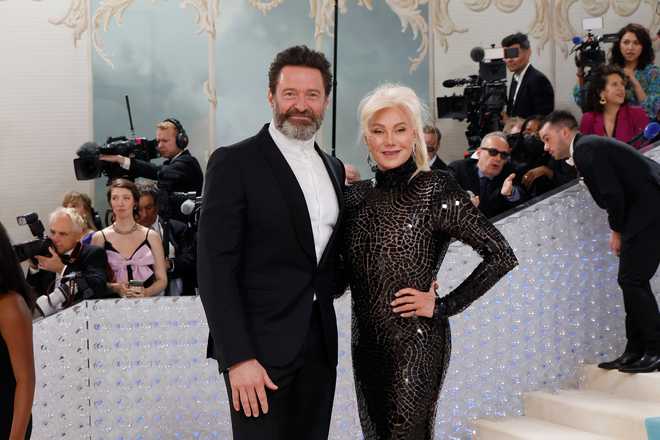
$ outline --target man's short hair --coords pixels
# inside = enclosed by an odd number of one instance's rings
[[[144,183],[137,185],[140,197],[144,196],[148,196],[152,197],[153,201],[156,206],[158,205],[158,197],[159,193],[158,189],[156,185]]]
[[[515,44],[519,44],[522,49],[530,49],[530,43],[527,35],[520,32],[506,36],[502,39],[501,44],[503,47],[507,47],[511,46]]]
[[[437,127],[433,125],[428,124],[423,126],[423,132],[429,134],[433,133],[435,134],[438,141],[440,141],[442,137],[441,131]]]
[[[496,131],[486,134],[482,139],[479,148],[483,148],[489,138],[499,138],[504,141],[506,145],[510,148],[510,146],[507,140],[506,134],[502,131]]]
[[[330,95],[332,88],[332,75],[329,62],[323,53],[311,49],[304,45],[296,46],[290,47],[278,53],[270,66],[268,74],[270,93],[275,94],[278,81],[282,69],[287,66],[300,66],[313,68],[319,70],[323,79],[326,97]]]
[[[555,110],[548,115],[544,118],[541,124],[542,128],[546,123],[557,126],[564,127],[574,130],[578,128],[577,121],[573,114],[568,111],[564,110]]]
[[[72,228],[73,232],[82,233],[88,227],[85,221],[78,213],[74,208],[70,208],[58,207],[50,214],[48,223],[49,228],[55,220],[60,217],[67,217],[71,220]]]

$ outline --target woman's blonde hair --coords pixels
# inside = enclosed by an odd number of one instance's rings
[[[79,203],[83,206],[86,213],[83,217],[83,220],[85,220],[87,229],[96,231],[95,225],[93,221],[93,209],[91,200],[89,196],[85,194],[74,191],[68,191],[64,196],[62,204],[63,207],[67,207],[71,204]]]
[[[423,134],[423,116],[426,112],[424,107],[415,92],[410,88],[405,86],[394,84],[382,84],[364,97],[360,103],[358,111],[358,115],[362,137],[365,141],[368,130],[368,125],[371,120],[378,111],[389,108],[398,108],[404,111],[409,117],[411,121],[415,136],[413,146],[413,157],[417,167],[416,174],[421,171],[429,171],[428,156],[425,140]]]

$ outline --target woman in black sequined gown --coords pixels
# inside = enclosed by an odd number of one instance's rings
[[[429,171],[422,131],[421,104],[412,90],[403,86],[381,86],[364,99],[360,107],[362,130],[371,155],[379,167],[375,179],[354,184],[346,190],[344,252],[352,297],[352,354],[359,413],[365,439],[432,439],[437,401],[450,357],[450,334],[448,317],[458,313],[486,292],[517,263],[515,256],[500,232],[484,217],[450,175],[440,171]],[[439,298],[425,289],[433,283],[452,237],[470,244],[484,260],[463,283],[446,296]]]

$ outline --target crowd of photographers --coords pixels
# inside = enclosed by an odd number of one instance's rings
[[[36,216],[28,216],[24,219],[38,239],[31,243],[14,246],[20,260],[30,260],[28,281],[37,292],[37,311],[44,317],[84,299],[194,295],[196,291],[196,217],[201,201],[203,174],[198,161],[186,149],[189,142],[185,129],[178,120],[169,117],[157,125],[155,140],[114,138],[102,147],[90,143],[82,146],[75,162],[76,178],[91,179],[104,175],[108,176],[107,199],[110,208],[104,228],[87,195],[75,192],[66,193],[60,207],[48,216],[47,240]],[[468,119],[466,158],[447,164],[439,157],[442,134],[433,123],[424,127],[430,167],[452,173],[462,188],[468,192],[474,205],[491,218],[577,178],[574,165],[549,157],[539,136],[542,118],[554,110],[554,90],[546,76],[531,65],[531,46],[526,34],[516,33],[502,39],[502,57],[483,61],[484,53],[471,54],[480,64],[480,74],[464,80],[448,80],[449,86],[466,85],[462,106],[468,112],[457,115]],[[648,142],[649,120],[655,120],[660,106],[660,81],[650,34],[641,26],[630,23],[608,39],[595,37],[589,33],[585,41],[576,41],[577,84],[574,95],[583,112],[580,128],[583,133],[612,137],[638,148]],[[356,169],[347,164],[347,183],[361,179]],[[603,40],[613,43],[608,63],[603,53]],[[457,97],[438,99],[438,105],[454,105]],[[166,160],[160,166],[150,161],[158,155]],[[455,117],[456,113],[440,108],[438,113]],[[505,67],[513,76],[507,86]]]

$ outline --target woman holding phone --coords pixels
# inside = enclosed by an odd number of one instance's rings
[[[112,274],[112,280],[109,284],[109,288],[121,297],[146,297],[162,295],[167,285],[166,269],[162,243],[157,233],[137,223],[138,211],[139,191],[134,183],[125,179],[117,179],[108,187],[107,198],[112,210],[114,220],[112,224],[104,229],[95,233],[91,244],[105,248]]]

